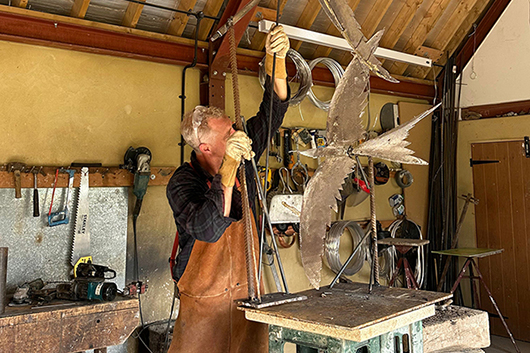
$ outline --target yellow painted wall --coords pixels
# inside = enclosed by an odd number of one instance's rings
[[[147,146],[153,153],[153,166],[179,166],[179,151],[180,91],[182,67],[93,54],[0,41],[0,109],[3,125],[0,143],[0,162],[18,161],[40,165],[69,165],[72,161],[99,162],[105,165],[117,165],[122,163],[124,151],[130,146]],[[142,302],[146,322],[167,318],[173,289],[167,263],[174,236],[175,226],[165,194],[165,187],[149,187],[138,224],[138,239],[142,279],[148,278],[150,288]],[[326,114],[306,100],[298,107],[290,107],[284,123],[286,127],[300,126],[325,129]],[[280,250],[292,292],[309,288],[309,282],[304,275],[297,246]],[[247,117],[254,115],[261,100],[262,92],[256,77],[240,76],[242,99],[242,113]],[[377,187],[378,219],[394,219],[386,198],[400,190],[392,179],[386,186]],[[370,108],[374,130],[379,130],[378,114],[384,103],[401,101],[426,103],[422,101],[374,94],[371,98]],[[189,70],[187,78],[187,110],[198,104],[199,70]],[[345,218],[359,220],[369,217],[368,201],[356,208],[346,210]],[[318,96],[326,100],[332,96],[333,88],[314,87]],[[332,272],[324,264],[323,283],[328,284],[332,277]],[[231,91],[227,90],[227,113],[233,117]],[[355,279],[367,281],[369,271],[366,267]],[[342,255],[346,258],[349,248],[346,240]],[[132,254],[132,235],[129,234],[129,254]],[[314,167],[314,162],[304,158],[302,162]]]
[[[95,162],[115,166],[123,162],[123,155],[129,146],[147,146],[153,153],[153,166],[175,166],[179,165],[180,113],[181,67],[128,59],[7,42],[0,42],[0,113],[2,121],[2,129],[0,141],[0,163],[16,160],[29,164],[66,166],[75,161]],[[145,321],[159,320],[168,316],[173,289],[167,263],[175,232],[174,222],[165,195],[165,187],[150,187],[145,197],[141,214],[138,221],[138,239],[142,280],[148,279],[150,288],[142,301]],[[198,71],[191,70],[188,74],[187,94],[189,107],[198,104]],[[132,235],[129,233],[129,249],[128,268],[132,269]],[[130,197],[131,212],[134,197]],[[129,232],[133,229],[130,221]]]

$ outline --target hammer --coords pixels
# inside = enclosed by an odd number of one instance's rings
[[[8,164],[9,171],[14,173],[15,183],[15,198],[17,198],[18,199],[22,197],[21,192],[21,173],[24,169],[27,166],[23,163],[17,162],[13,162]]]

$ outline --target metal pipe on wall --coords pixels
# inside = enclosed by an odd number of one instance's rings
[[[4,314],[7,303],[6,289],[7,271],[8,247],[0,247],[0,315]]]

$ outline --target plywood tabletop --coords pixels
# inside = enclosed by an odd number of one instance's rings
[[[436,251],[432,251],[432,253],[451,256],[466,257],[480,258],[498,254],[502,253],[505,249],[497,249],[475,248],[456,248],[458,249],[453,249]]]
[[[347,284],[339,283],[331,291],[328,287],[324,287],[319,290],[310,290],[300,293],[305,295],[309,298],[304,301],[290,303],[261,309],[245,308],[239,308],[245,311],[246,318],[250,320],[328,336],[360,342],[434,315],[434,303],[451,298],[452,294],[413,290],[401,288],[374,287],[372,293],[368,295],[368,285],[359,283]]]

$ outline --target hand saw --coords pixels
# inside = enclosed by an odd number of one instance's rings
[[[89,171],[87,167],[82,167],[81,172],[80,187],[78,193],[77,207],[74,231],[73,245],[71,257],[71,263],[74,268],[74,277],[77,277],[76,273],[77,268],[80,263],[92,263],[92,257],[90,254],[90,240],[89,217],[89,198],[88,194],[89,188]]]

